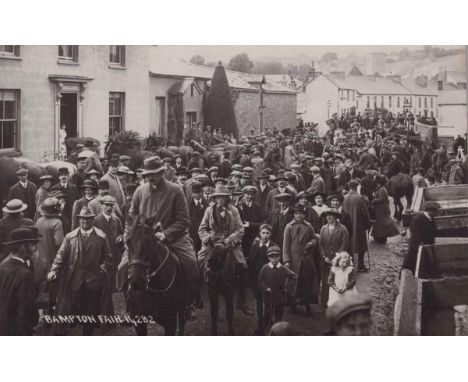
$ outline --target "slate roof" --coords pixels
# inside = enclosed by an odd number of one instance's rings
[[[412,79],[402,79],[401,82],[402,85],[409,90],[412,94],[417,95],[422,95],[437,96],[438,94],[437,92],[430,89],[422,86],[417,83],[416,80]]]
[[[209,83],[212,78],[215,68],[206,66],[193,64],[169,57],[160,57],[155,53],[150,64],[150,76],[157,76],[181,78],[204,79]],[[239,89],[249,91],[258,91],[259,87],[258,83],[262,82],[262,76],[226,70],[228,81],[231,88]],[[295,94],[296,91],[281,84],[267,78],[263,88],[265,92],[276,93],[288,93]]]

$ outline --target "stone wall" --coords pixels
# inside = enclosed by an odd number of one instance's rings
[[[297,121],[297,97],[295,93],[264,93],[263,106],[264,121],[263,125],[265,129],[267,127],[271,130],[276,126],[279,131],[285,128],[295,128]],[[260,96],[259,92],[240,91],[235,102],[235,113],[240,136],[244,135],[248,136],[252,128],[257,135],[260,131],[260,117],[259,112],[260,100]]]

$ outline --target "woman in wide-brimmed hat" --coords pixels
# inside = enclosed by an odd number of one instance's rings
[[[310,213],[308,217],[308,221],[313,225],[315,231],[319,233],[324,221],[322,218],[322,213],[327,207],[324,202],[327,197],[325,193],[321,192],[315,192],[317,193],[311,194],[310,199],[312,200],[313,204],[312,208],[310,209]]]
[[[336,253],[346,251],[349,247],[349,235],[345,226],[338,221],[341,215],[341,214],[337,209],[327,208],[322,214],[326,219],[327,223],[321,229],[320,234],[319,245],[321,260],[321,306],[327,307],[329,289],[328,280],[330,270],[332,262],[336,255]]]

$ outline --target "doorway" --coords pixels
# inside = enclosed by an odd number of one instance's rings
[[[60,102],[60,126],[65,125],[66,133],[68,138],[78,137],[77,121],[77,93],[63,93]]]

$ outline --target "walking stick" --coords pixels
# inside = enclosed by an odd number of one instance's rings
[[[368,258],[369,272],[371,269],[370,254],[369,245],[368,247],[367,256]],[[370,230],[366,230],[367,236],[367,241],[369,244],[370,239],[370,236],[372,228]]]

